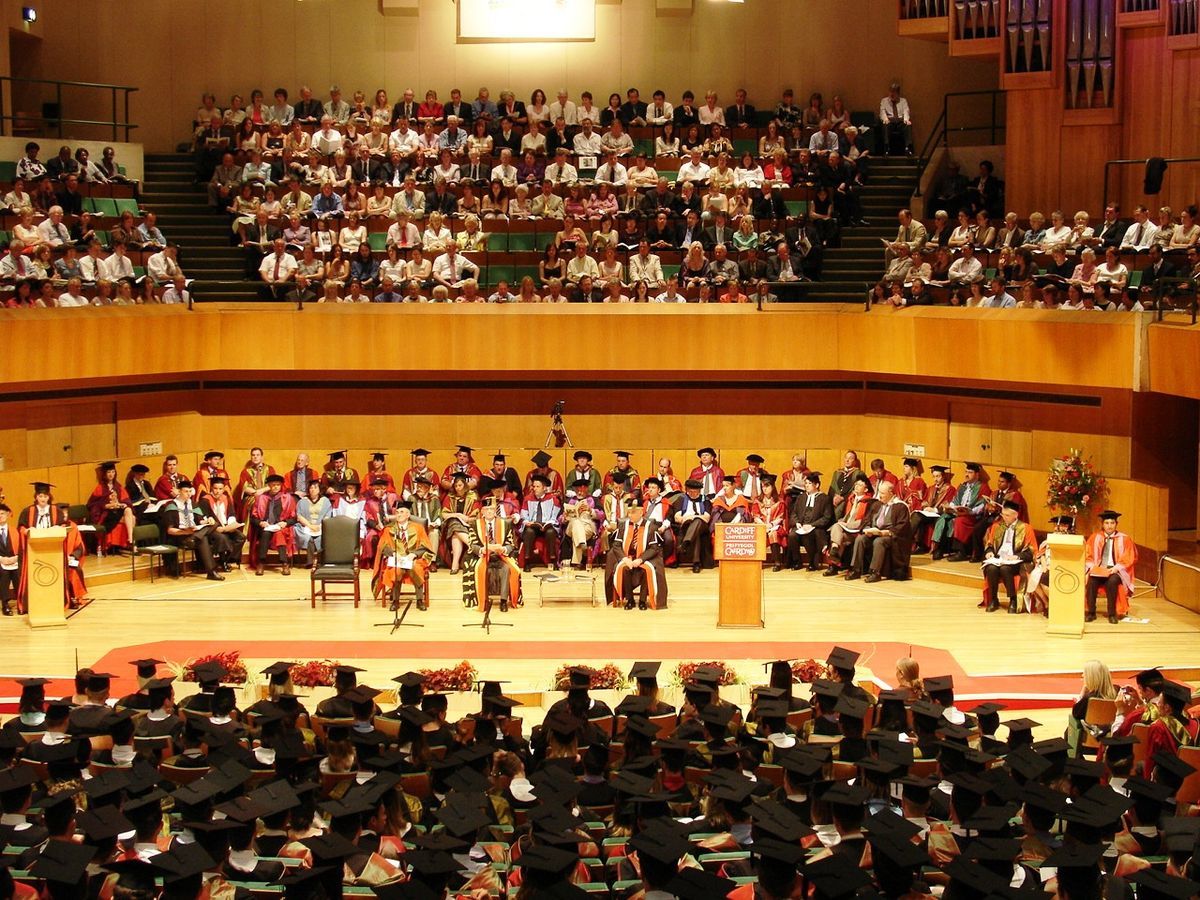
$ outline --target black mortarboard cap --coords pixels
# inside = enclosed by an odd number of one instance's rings
[[[1041,864],[1052,868],[1075,869],[1087,869],[1097,866],[1104,852],[1104,846],[1099,843],[1084,843],[1071,841],[1056,849]]]
[[[149,678],[154,676],[157,671],[157,666],[163,664],[162,660],[150,658],[133,660],[129,664],[135,666],[137,671],[137,675],[143,678]]]
[[[817,897],[834,899],[853,895],[870,882],[870,876],[847,856],[842,854],[833,854],[805,866],[803,871],[806,878],[815,888]]]
[[[1146,868],[1135,873],[1131,879],[1137,886],[1137,900],[1187,900],[1200,892],[1200,883],[1152,868]]]
[[[827,659],[827,663],[834,668],[851,670],[855,668],[858,659],[860,658],[861,654],[855,651],[839,646],[835,646],[831,651]]]
[[[52,840],[45,844],[44,848],[30,866],[30,872],[42,879],[63,884],[77,884],[83,877],[88,865],[95,856],[96,847],[65,841]]]
[[[689,849],[689,842],[678,830],[664,822],[655,820],[629,841],[630,846],[639,853],[666,864],[676,863]]]
[[[548,466],[552,459],[551,455],[547,453],[543,450],[539,450],[531,459],[535,466],[540,468],[544,468]]]
[[[724,897],[737,886],[736,882],[699,868],[686,867],[682,869],[665,887],[668,892],[679,900],[711,900]],[[757,842],[754,849],[758,849]]]
[[[134,824],[114,806],[101,806],[78,814],[76,821],[77,825],[89,840],[100,841],[115,838],[119,835],[136,830]]]

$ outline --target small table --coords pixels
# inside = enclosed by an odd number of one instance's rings
[[[539,589],[539,605],[544,606],[547,601],[554,602],[575,603],[586,601],[593,607],[597,605],[596,586],[598,573],[591,571],[565,570],[538,575]]]

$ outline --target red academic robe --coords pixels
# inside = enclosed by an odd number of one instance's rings
[[[410,521],[407,527],[410,537],[408,546],[402,545],[391,528],[386,529],[378,539],[378,552],[374,557],[372,581],[373,594],[377,597],[385,597],[390,594],[396,581],[425,585],[430,562],[435,556],[427,531],[418,523]],[[413,569],[407,570],[388,566],[383,563],[393,549],[398,556],[414,554]],[[426,591],[425,603],[429,599]]]
[[[375,479],[380,478],[384,479],[387,483],[387,489],[390,494],[396,494],[396,486],[393,477],[385,470],[377,472],[369,471],[364,475],[364,483],[362,486],[364,491],[368,490]]]
[[[1129,608],[1129,596],[1133,589],[1133,577],[1137,558],[1136,543],[1127,535],[1118,531],[1114,542],[1113,555],[1116,571],[1120,576],[1122,582],[1118,592],[1116,611],[1119,618],[1127,615]],[[1091,576],[1093,569],[1100,567],[1104,548],[1104,535],[1101,530],[1089,536],[1085,545],[1085,572]]]
[[[721,491],[724,473],[719,464],[715,462],[707,469],[700,465],[696,466],[690,473],[689,478],[700,481],[704,484],[700,492],[704,496],[713,496]]]
[[[296,485],[297,481],[297,470],[294,468],[284,475],[284,490],[290,494],[295,494],[297,491]],[[310,466],[304,469],[306,480],[306,484],[320,480],[320,474]]]
[[[111,493],[115,493],[119,502],[129,504],[129,495],[121,484],[114,482],[111,488],[99,483],[93,490],[87,502],[89,518],[93,525],[99,525],[104,521],[109,512],[106,505],[109,501]],[[104,548],[121,547],[129,547],[131,538],[122,520],[108,530],[103,539]]]
[[[900,480],[892,473],[886,470],[880,477],[873,473],[868,476],[870,482],[872,495],[877,495],[880,483],[885,481],[891,483],[895,489],[898,485]]]
[[[807,466],[803,466],[799,471],[790,468],[781,475],[779,489],[781,496],[786,496],[790,488],[795,485],[798,490],[803,490],[803,479],[810,471]]]
[[[732,499],[727,498],[723,491],[712,499],[712,514],[711,525],[713,529],[719,522],[730,522],[735,520],[735,514],[740,517],[739,521],[751,521],[753,516],[753,505],[746,497],[739,493],[735,494]]]
[[[463,472],[469,477],[468,486],[473,489],[474,485],[471,482],[477,483],[482,476],[482,471],[473,461],[464,467],[454,463],[446,467],[442,474],[440,483],[443,490],[449,490],[452,485],[453,475],[458,472]]]
[[[767,526],[766,538],[769,545],[785,545],[787,537],[787,513],[788,505],[785,499],[781,498],[771,504],[765,502],[758,504],[755,513],[763,519]]]
[[[207,465],[202,465],[193,479],[193,485],[195,489],[197,498],[211,492],[211,479],[218,476],[224,478],[228,485],[230,478],[227,471],[223,468],[215,469]]]
[[[756,500],[762,495],[762,476],[768,473],[760,467],[757,472],[752,472],[749,467],[744,467],[737,472],[737,485],[739,490],[746,494],[752,499]]]
[[[624,486],[626,493],[633,494],[640,491],[641,483],[641,478],[638,472],[632,468],[624,470],[627,480]],[[615,483],[613,476],[619,470],[615,467],[604,474],[602,481],[602,492],[609,493],[612,489]]]
[[[375,551],[386,525],[380,525],[381,507],[384,501],[390,514],[394,513],[399,499],[394,492],[388,491],[382,500],[371,496],[366,500],[364,512],[366,527],[362,543],[360,559],[365,563],[370,563],[375,557]]]
[[[241,472],[233,495],[237,500],[238,504],[242,511],[243,517],[248,512],[252,504],[253,495],[244,497],[243,492],[248,485],[254,488],[266,488],[265,480],[267,476],[275,474],[274,467],[264,464],[258,471],[248,464]]]
[[[182,475],[178,473],[171,475],[164,473],[157,480],[154,487],[154,491],[155,497],[159,500],[164,500],[171,499],[173,495],[172,492],[176,487],[179,481],[183,479]]]
[[[428,466],[420,470],[414,467],[408,469],[403,476],[401,485],[403,496],[408,497],[414,495],[416,490],[415,485],[416,479],[423,476],[431,483],[433,495],[440,491],[440,480],[436,471]]]
[[[64,605],[70,607],[88,598],[82,565],[72,566],[67,561],[69,556],[81,562],[86,553],[81,534],[75,524],[71,522],[51,503],[51,525],[63,525],[68,530],[63,543]],[[16,534],[10,529],[14,544],[22,558],[18,596],[18,612],[24,615],[27,611],[28,568],[24,559],[26,532],[36,525],[37,517],[34,506],[28,506],[18,516]]]
[[[275,549],[285,547],[289,555],[294,556],[296,552],[294,530],[290,527],[285,527],[272,534],[270,548]],[[257,497],[251,509],[251,513],[255,520],[265,520],[268,515],[268,507],[271,497],[268,492]],[[294,519],[296,515],[296,498],[291,494],[281,491],[279,495],[282,501],[281,512],[281,519]],[[257,560],[257,542],[262,532],[257,526],[250,529],[249,547],[250,559]]]
[[[924,507],[929,491],[929,487],[919,475],[909,479],[902,479],[897,486],[897,496],[912,510],[918,510]]]
[[[550,479],[550,484],[547,489],[547,494],[555,497],[561,501],[565,488],[562,474],[551,468],[542,469],[534,468],[525,476],[523,487],[523,494],[526,499],[533,495],[533,477],[539,474],[544,475]]]
[[[1177,756],[1180,746],[1196,746],[1200,741],[1200,721],[1190,718],[1183,722],[1171,715],[1164,715],[1150,725],[1146,733],[1146,758],[1144,764],[1144,777],[1149,780],[1153,774],[1154,764],[1153,757],[1159,751],[1166,751]]]

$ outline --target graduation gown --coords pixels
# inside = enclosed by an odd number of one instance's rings
[[[411,467],[402,475],[401,488],[401,494],[406,499],[410,499],[416,493],[416,478],[423,477],[429,481],[432,487],[431,496],[436,496],[440,490],[439,485],[440,479],[437,472],[428,466],[423,469]]]
[[[258,496],[251,508],[251,520],[252,524],[250,553],[252,559],[256,559],[258,542],[263,536],[262,526],[268,522],[270,505],[274,498],[282,502],[278,521],[289,523],[278,531],[270,534],[270,549],[284,548],[290,557],[296,554],[294,530],[289,525],[294,525],[296,517],[296,499],[290,494],[281,491],[273,498],[268,492]]]
[[[122,515],[123,510],[110,510],[107,505],[111,500],[111,495],[115,494],[118,502],[125,506],[130,504],[129,494],[121,484],[115,482],[110,486],[97,483],[86,503],[90,522],[94,525],[101,525],[111,518],[115,520],[103,536],[103,542],[105,549],[113,547],[128,547],[131,541],[131,536],[125,526]]]
[[[376,547],[380,540],[382,534],[387,528],[386,516],[394,515],[399,498],[394,492],[388,491],[382,499],[371,496],[366,499],[364,511],[364,531],[360,557],[363,562],[369,564],[375,557]]]
[[[332,468],[325,471],[321,478],[322,490],[330,499],[335,508],[345,491],[345,485],[347,481],[360,481],[358,473],[348,465],[340,471]]]
[[[284,475],[284,490],[291,494],[302,495],[306,494],[307,484],[320,480],[320,475],[310,466],[300,470],[293,468]]]
[[[746,522],[751,521],[753,516],[752,503],[740,493],[736,493],[732,499],[727,497],[723,491],[712,499],[712,517],[709,524],[711,531],[715,531],[716,526],[721,523]]]
[[[468,597],[468,587],[472,588],[476,602],[486,598],[490,593],[507,595],[507,603],[511,608],[521,605],[521,572],[516,560],[516,530],[511,522],[498,516],[491,521],[492,536],[489,541],[488,532],[489,522],[481,516],[475,520],[469,536],[474,563],[464,568],[463,573],[465,605]],[[487,549],[489,544],[503,546],[504,553],[494,552]]]
[[[237,499],[243,518],[251,509],[256,496],[254,492],[266,488],[265,478],[276,473],[274,467],[264,464],[258,467],[247,466],[241,471],[234,495]]]
[[[82,564],[86,551],[81,534],[76,525],[68,520],[52,503],[49,507],[51,525],[63,525],[67,531],[63,542],[64,604],[71,608],[88,597]],[[21,558],[20,581],[18,593],[18,612],[24,615],[27,611],[28,581],[28,568],[24,552],[27,531],[36,526],[37,518],[36,506],[25,507],[17,518],[17,535],[10,526],[9,533],[15,547],[19,545]],[[77,565],[71,564],[72,559]]]
[[[227,471],[223,468],[215,469],[207,465],[202,465],[193,479],[193,485],[196,491],[196,496],[199,497],[211,491],[211,479],[219,476],[229,483],[230,477]]]
[[[163,473],[156,481],[154,487],[154,495],[159,500],[164,500],[171,499],[179,481],[183,480],[183,476],[180,473],[170,474]]]
[[[638,472],[631,467],[625,470],[621,470],[615,466],[603,475],[602,484],[602,491],[606,493],[610,492],[615,482],[613,476],[617,473],[623,471],[626,477],[625,488],[626,493],[631,494],[635,494],[639,492],[641,487],[641,478]]]
[[[724,477],[724,473],[719,463],[715,462],[707,468],[701,465],[696,466],[689,474],[689,478],[702,482],[701,495],[710,499],[714,498],[721,490]]]
[[[427,583],[429,565],[435,555],[427,533],[422,526],[410,520],[404,533],[397,524],[387,528],[380,534],[374,560],[372,579],[372,590],[377,597],[390,595],[394,584],[406,582],[423,586]],[[411,569],[394,568],[388,565],[388,561],[392,556],[414,556]],[[423,601],[429,602],[427,595]]]
[[[1136,543],[1127,535],[1118,530],[1113,547],[1113,555],[1114,567],[1112,571],[1120,576],[1121,583],[1116,600],[1116,615],[1123,618],[1129,611],[1129,596],[1133,590],[1134,569],[1137,559]],[[1094,569],[1101,567],[1102,563],[1105,539],[1104,531],[1098,531],[1089,536],[1085,545],[1085,573],[1092,577]]]
[[[533,495],[533,477],[540,474],[550,479],[550,484],[546,493],[555,497],[561,501],[565,490],[563,476],[558,471],[548,467],[544,469],[535,468],[530,470],[525,477],[523,487],[523,496],[528,497]]]
[[[960,515],[950,511],[942,515],[935,525],[932,541],[939,543],[948,536],[965,545],[969,540],[977,519],[978,511]],[[991,495],[990,489],[980,481],[962,483],[958,488],[951,502],[955,507],[960,506],[981,511],[985,507],[981,499]]]
[[[663,555],[657,523],[644,520],[637,524],[626,521],[618,528],[605,562],[605,592],[607,605],[616,605],[625,600],[626,578],[631,592],[637,589],[640,578],[647,605],[652,609],[665,609],[667,605],[667,585]],[[632,565],[633,558],[641,561],[637,566]]]

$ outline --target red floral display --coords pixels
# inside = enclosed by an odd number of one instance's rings
[[[420,674],[426,677],[425,691],[429,693],[441,693],[472,690],[477,679],[477,669],[470,663],[464,660],[452,668],[430,669],[420,669]]]
[[[341,663],[334,660],[324,659],[326,660],[314,660],[293,665],[291,669],[291,677],[293,685],[307,687],[329,687],[335,684],[335,669]]]
[[[802,683],[810,684],[820,679],[826,678],[828,674],[828,664],[810,658],[806,660],[799,660],[792,663],[791,668],[792,675],[795,680]]]
[[[734,669],[726,663],[720,661],[682,662],[677,664],[673,673],[673,683],[685,684],[692,678],[696,669],[704,667],[718,669],[721,673],[719,681],[719,686],[727,686],[739,683],[741,679]]]
[[[591,676],[591,689],[600,690],[619,690],[625,688],[628,682],[622,670],[612,663],[607,663],[599,669],[591,666],[572,664],[564,664],[556,671],[554,679],[554,690],[566,690],[570,688],[571,669],[586,671]]]
[[[1077,515],[1088,511],[1102,504],[1107,493],[1106,479],[1097,471],[1090,459],[1083,459],[1081,449],[1071,448],[1068,454],[1055,458],[1050,464],[1047,497],[1047,504],[1053,509]]]
[[[222,683],[229,684],[244,684],[248,679],[248,673],[245,665],[240,658],[240,651],[232,650],[198,657],[193,659],[184,664],[183,669],[182,680],[186,682],[197,682],[195,667],[208,662],[218,662],[226,668],[228,674],[222,678]]]

